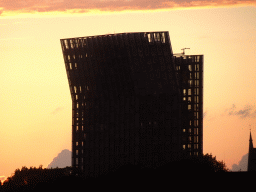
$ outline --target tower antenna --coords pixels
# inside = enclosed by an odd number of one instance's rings
[[[185,49],[191,49],[189,48],[183,48],[181,49],[182,51],[182,55],[185,55]]]

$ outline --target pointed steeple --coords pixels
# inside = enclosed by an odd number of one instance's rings
[[[248,171],[256,171],[256,160],[255,162],[256,158],[256,149],[254,148],[253,147],[253,142],[251,133],[251,129],[250,132],[249,147],[248,162]]]
[[[250,131],[250,135],[249,146],[249,150],[252,149],[253,149],[253,142],[251,134],[251,129]]]

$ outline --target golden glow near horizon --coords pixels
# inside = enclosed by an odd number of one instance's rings
[[[59,39],[112,33],[154,31],[169,31],[172,46],[174,53],[180,53],[182,48],[189,47],[186,54],[204,54],[204,153],[211,153],[217,156],[217,160],[224,160],[230,169],[233,164],[239,162],[242,156],[248,152],[249,124],[252,124],[252,134],[256,139],[256,70],[255,66],[256,58],[255,52],[256,48],[256,8],[252,6],[247,7],[187,9],[146,11],[96,12],[78,14],[48,13],[20,14],[12,16],[0,16],[0,54],[1,62],[0,79],[1,83],[0,92],[1,96],[0,105],[0,136],[1,142],[0,179],[13,173],[16,168],[44,165],[45,168],[63,149],[71,149],[72,103]]]

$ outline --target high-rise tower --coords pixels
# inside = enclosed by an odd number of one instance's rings
[[[156,167],[173,160],[178,160],[185,154],[197,155],[202,153],[202,111],[202,88],[197,81],[202,81],[202,56],[197,56],[174,58],[168,32],[144,32],[142,33],[125,33],[65,39],[61,40],[62,49],[71,93],[73,110],[72,120],[72,166],[86,176],[96,176],[125,164],[141,164],[148,167]],[[186,71],[193,67],[185,78],[181,77],[183,64]],[[193,97],[185,96],[184,90],[193,93]],[[189,87],[190,80],[194,81],[195,87]],[[195,70],[198,65],[199,71]]]
[[[183,137],[182,142],[183,149],[186,154],[195,155],[201,155],[203,152],[203,55],[185,55],[177,56],[174,57],[179,81],[179,85],[182,93],[182,99],[185,104],[185,109],[183,109],[182,120],[183,118],[182,133]]]

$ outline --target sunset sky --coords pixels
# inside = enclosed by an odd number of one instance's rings
[[[63,149],[71,149],[71,131],[72,103],[59,39],[66,38],[106,34],[111,33],[157,31],[169,31],[172,46],[174,53],[180,53],[182,48],[189,47],[185,54],[204,54],[204,153],[212,153],[219,160],[223,160],[231,170],[233,164],[237,164],[248,151],[249,141],[249,129],[252,128],[252,135],[256,148],[256,0],[250,0],[169,0],[85,0],[0,0],[0,126],[0,179],[10,176],[16,168],[44,165],[45,168]]]

